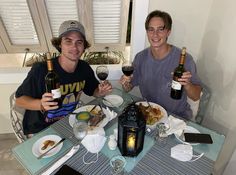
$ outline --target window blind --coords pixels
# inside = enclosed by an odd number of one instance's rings
[[[49,18],[50,24],[52,31],[53,36],[56,37],[58,36],[58,30],[60,26],[61,23],[66,20],[79,20],[78,17],[78,11],[76,3],[76,0],[65,0],[61,1],[55,0],[45,0],[47,11]]]
[[[120,38],[121,12],[121,0],[93,0],[92,8],[93,26],[94,38],[94,42],[95,44],[102,43],[118,43],[120,42]]]
[[[51,45],[51,37],[58,37],[58,30],[61,23],[66,20],[79,20],[85,27],[87,39],[91,45],[91,51],[104,51],[105,47],[109,46],[110,50],[123,50],[125,45],[125,41],[127,26],[127,20],[129,4],[130,0],[68,0],[0,0],[0,28],[1,38],[5,48],[6,48],[6,52],[24,52],[25,48],[29,48],[31,52],[39,52],[47,50],[51,50],[55,49]]]
[[[38,44],[39,42],[33,22],[31,16],[26,0],[1,0],[0,3],[0,9],[1,19],[7,32],[9,37],[12,44],[20,45],[29,44]]]

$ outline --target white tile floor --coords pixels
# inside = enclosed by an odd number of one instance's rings
[[[28,175],[28,174],[21,165],[14,157],[12,154],[11,150],[15,145],[19,144],[14,134],[0,134],[0,175]]]

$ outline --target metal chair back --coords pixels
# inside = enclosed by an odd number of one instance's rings
[[[12,93],[9,99],[10,99],[10,115],[11,123],[15,136],[16,134],[17,139],[19,142],[20,143],[24,142],[27,138],[24,134],[23,132],[23,128],[22,123],[24,117],[25,109],[19,107],[15,105],[15,93],[16,92]]]

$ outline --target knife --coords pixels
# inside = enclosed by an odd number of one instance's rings
[[[92,109],[88,111],[89,113],[93,111],[98,105],[94,105]],[[75,114],[76,115],[80,112],[72,112],[69,114]],[[77,109],[78,109],[78,108],[77,107]],[[74,109],[74,111],[75,111],[75,110]]]
[[[52,147],[38,157],[36,158],[39,159],[40,159],[44,156],[50,151],[56,147],[61,143],[66,140],[64,139],[66,138],[63,138]]]
[[[148,106],[148,109],[149,107],[152,111],[152,106],[151,105],[147,99],[144,100],[147,102]]]

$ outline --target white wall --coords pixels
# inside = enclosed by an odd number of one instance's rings
[[[223,175],[231,175],[235,174],[236,170],[236,165],[235,167],[236,163],[236,152],[235,150],[229,162],[226,167]]]
[[[180,0],[176,1],[172,0],[150,0],[149,11],[150,12],[154,10],[160,10],[168,12],[171,15],[173,23],[172,24],[172,31],[170,36],[168,42],[177,46],[181,48],[184,46],[186,46],[188,52],[193,56],[195,60],[198,58],[202,37],[204,33],[207,20],[212,2],[212,0],[197,1],[195,0]],[[148,45],[147,39],[145,44]]]
[[[144,49],[145,45],[145,40],[146,36],[145,33],[146,33],[144,24],[145,22],[146,17],[148,14],[149,4],[149,0],[133,0],[133,4],[132,21],[132,28],[131,43],[132,46],[131,49],[130,57],[132,61],[134,57],[138,52],[139,52]]]
[[[21,67],[23,64],[23,62],[25,54],[0,54],[0,68],[11,67]]]
[[[204,82],[211,88],[212,95],[204,124],[213,129],[221,132],[226,135],[225,145],[215,165],[216,172],[222,173],[223,170],[227,162],[235,149],[236,141],[235,137],[236,131],[235,109],[236,99],[235,89],[236,87],[236,64],[235,53],[236,33],[235,35],[236,27],[236,13],[235,9],[236,5],[236,1],[233,0],[221,1],[214,0],[212,5],[202,41],[200,52],[200,56],[197,62],[199,73]],[[236,160],[235,156],[232,161]]]

